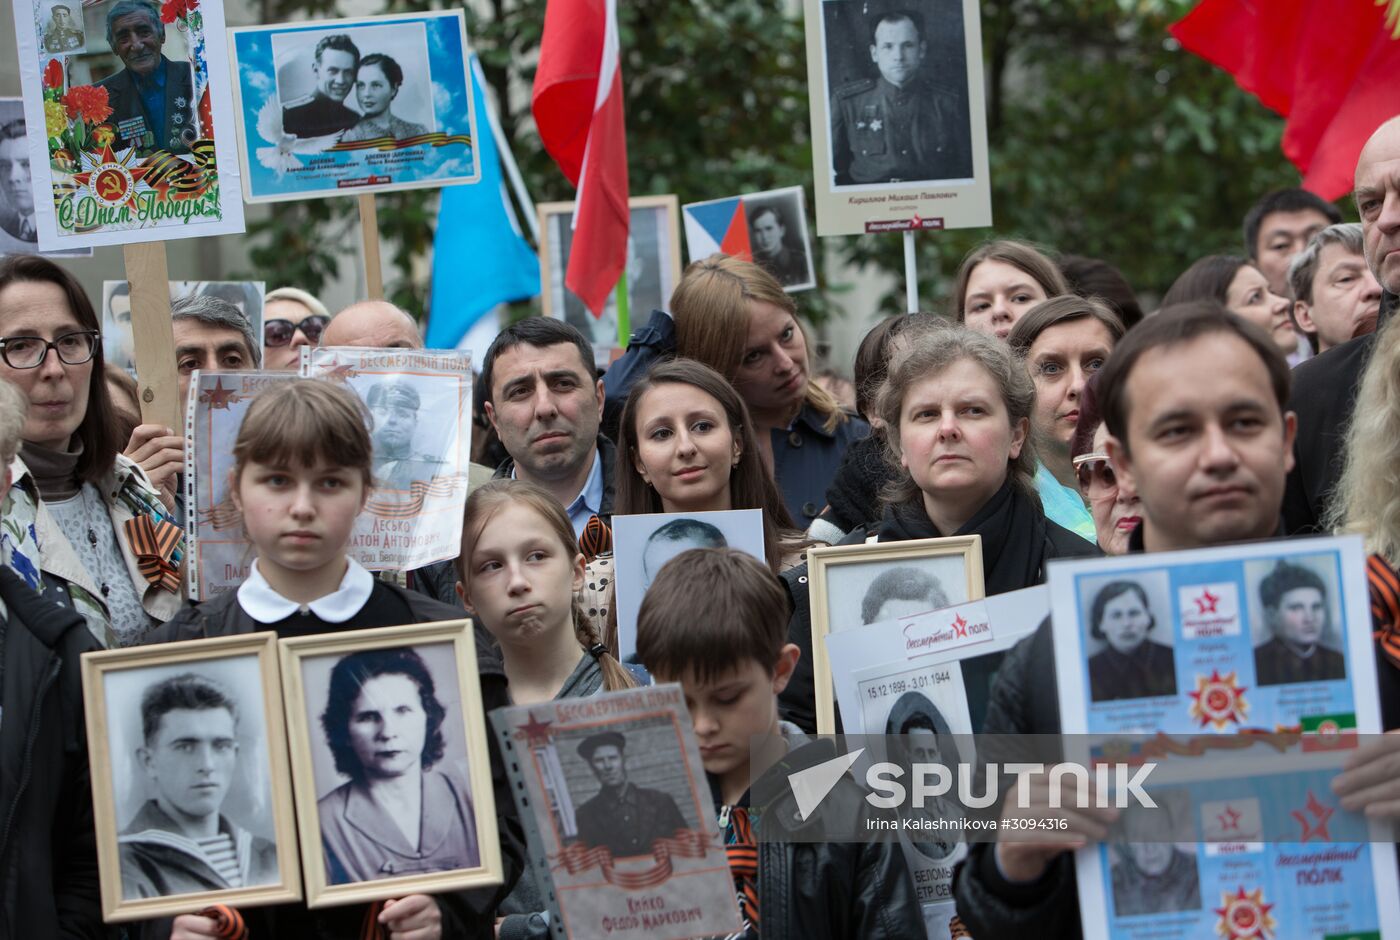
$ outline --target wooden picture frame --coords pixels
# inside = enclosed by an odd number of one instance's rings
[[[472,621],[464,619],[283,639],[279,643],[297,820],[302,845],[307,907],[317,908],[500,884],[504,875],[497,830],[486,722],[481,703]],[[406,679],[418,689],[420,706],[426,708],[425,691],[444,712],[436,731],[441,734],[437,758],[425,768],[421,757],[435,748],[430,719],[423,731],[423,749],[411,762],[425,775],[423,792],[435,795],[420,808],[420,838],[426,838],[430,830],[422,815],[444,805],[443,815],[458,814],[474,825],[474,834],[448,848],[444,838],[435,849],[443,860],[475,853],[477,865],[396,875],[394,856],[362,828],[351,831],[350,813],[369,805],[367,791],[338,770],[339,760],[321,728],[312,733],[310,716],[329,713],[336,684],[335,665],[351,655],[407,649],[434,681],[430,690],[403,668],[403,658],[377,665],[360,661],[365,670],[354,689],[377,679]],[[328,851],[322,809],[332,824],[330,841],[348,845],[358,856],[346,852],[344,859]],[[371,854],[389,874],[354,879],[351,871],[369,870]],[[397,762],[405,749],[378,752],[375,759]],[[388,835],[404,838],[391,820],[383,820]],[[355,701],[345,700],[345,721],[353,720]],[[433,827],[433,833],[449,833],[452,827]],[[354,742],[342,744],[342,753],[353,750]],[[452,760],[458,762],[445,771],[439,766]],[[431,865],[419,855],[418,867]]]
[[[809,604],[811,612],[813,672],[818,733],[835,733],[834,674],[825,639],[828,634],[853,626],[895,619],[891,614],[876,611],[873,619],[861,615],[861,624],[852,623],[851,614],[832,617],[830,593],[834,588],[843,592],[843,605],[864,604],[869,600],[869,592],[862,591],[859,601],[849,590],[860,585],[858,580],[841,576],[858,568],[877,566],[882,571],[897,567],[919,567],[909,563],[924,562],[921,567],[943,588],[947,604],[933,603],[929,610],[983,598],[985,592],[980,534],[893,542],[868,542],[854,545],[818,546],[808,550]],[[938,570],[946,565],[930,563],[954,558],[962,560],[962,578],[957,584],[963,591],[954,590]],[[866,587],[881,573],[877,570],[867,581]],[[923,611],[917,609],[903,611],[905,615]],[[833,629],[833,622],[845,624]]]
[[[269,632],[95,652],[81,657],[103,917],[109,924],[194,913],[214,903],[245,907],[300,901],[303,892],[288,762],[281,686],[276,653],[276,634]],[[170,764],[172,751],[202,748],[201,742],[145,740],[143,708],[134,712],[121,708],[139,691],[142,701],[158,686],[172,686],[191,677],[203,687],[199,700],[226,695],[238,711],[230,726],[233,730],[232,770],[220,781],[219,754],[228,754],[230,739],[218,736],[218,721],[225,708],[215,703],[192,710],[175,703],[182,693],[174,689],[158,719],[157,735],[182,726],[166,723],[165,715],[184,710],[185,728],[212,729],[205,759],[215,767],[196,770],[198,785],[182,787],[173,799],[161,786],[178,787],[178,769]],[[215,797],[220,833],[228,833],[243,877],[266,877],[269,843],[274,853],[277,881],[229,888],[138,896],[144,891],[159,891],[158,881],[222,877],[190,836],[158,824],[172,819],[160,809],[162,800],[187,799],[194,789],[209,791],[193,796],[206,806]],[[125,784],[135,772],[146,771],[146,792],[156,792],[128,819],[119,818],[119,803],[129,810],[133,793]],[[252,806],[238,821],[229,803]],[[262,686],[257,693],[246,690],[249,680]],[[241,792],[233,785],[240,774],[246,787]],[[242,827],[260,815],[263,825]],[[126,750],[135,737],[140,750]],[[123,855],[132,863],[124,876]],[[259,814],[259,796],[267,801]],[[159,775],[168,770],[164,786]]]

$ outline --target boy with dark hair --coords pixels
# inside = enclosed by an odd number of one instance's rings
[[[734,549],[693,549],[678,556],[661,569],[642,603],[638,620],[638,656],[658,682],[680,682],[691,713],[703,763],[716,801],[747,937],[860,938],[905,938],[925,935],[911,877],[898,843],[804,842],[803,823],[784,778],[836,756],[829,742],[812,743],[794,726],[778,719],[777,696],[787,685],[800,654],[797,646],[786,642],[789,613],[786,591],[764,564]],[[850,808],[847,815],[872,812],[859,785],[844,777],[822,803]],[[760,792],[781,794],[763,805],[751,803],[750,780],[761,780]],[[804,825],[819,833],[821,813]]]

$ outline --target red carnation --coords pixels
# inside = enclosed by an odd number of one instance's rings
[[[52,89],[62,89],[64,78],[62,64],[56,59],[50,59],[46,65],[43,72],[43,83],[45,88]]]
[[[80,117],[86,122],[93,124],[103,121],[112,114],[107,89],[99,86],[85,85],[72,88],[60,99],[67,109],[70,119]]]
[[[161,9],[161,18],[163,23],[169,24],[173,23],[178,19],[186,19],[198,6],[199,0],[165,0]]]

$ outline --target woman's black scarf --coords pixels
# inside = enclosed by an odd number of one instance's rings
[[[985,590],[988,596],[1026,588],[1043,582],[1047,537],[1046,519],[1039,503],[1008,480],[955,535],[981,535]],[[887,507],[879,528],[881,541],[889,541],[944,537],[929,519],[921,499]]]

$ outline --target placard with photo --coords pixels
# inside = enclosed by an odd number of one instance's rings
[[[41,249],[50,251],[244,232],[222,0],[159,3],[154,0],[15,0],[14,9],[33,201],[32,225]]]
[[[37,253],[59,257],[92,257],[91,247],[52,251],[39,251],[29,147],[22,98],[0,98],[0,256],[17,253]],[[55,3],[54,7],[73,7],[73,3]]]
[[[105,361],[136,375],[131,318],[131,299],[129,283],[124,280],[103,281],[102,334]],[[263,299],[266,284],[261,281],[170,281],[170,301],[191,296],[212,296],[228,301],[244,315],[252,331],[256,352],[261,348],[263,335]],[[244,368],[252,369],[255,364],[249,361]]]
[[[580,938],[606,936],[626,940],[660,937],[681,938],[730,935],[740,927],[733,882],[688,711],[679,685],[663,685],[497,710],[492,715],[520,812],[530,837],[531,861],[566,937]]]
[[[244,196],[249,203],[473,183],[480,178],[476,146],[477,122],[468,70],[469,49],[462,10],[237,28],[229,32],[238,82],[235,93],[239,121],[239,153],[244,171]]]
[[[629,217],[627,279],[629,316],[632,324],[644,324],[652,310],[665,309],[682,272],[679,236],[679,202],[674,194],[629,198]],[[541,233],[540,255],[544,270],[542,300],[544,315],[567,321],[590,339],[595,351],[595,365],[603,369],[610,363],[612,351],[619,347],[616,290],[610,297],[601,316],[595,317],[572,291],[564,285],[573,238],[572,224],[575,202],[543,203],[537,207]]]
[[[636,652],[637,619],[643,599],[660,569],[676,555],[693,548],[733,548],[746,552],[766,565],[761,509],[692,513],[620,514],[613,517],[613,536],[616,572],[616,601],[619,653],[624,660]]]
[[[301,899],[301,879],[287,756],[275,633],[252,634],[84,654],[82,668],[104,919],[111,923],[198,912],[214,902],[242,908]]]
[[[776,278],[786,291],[793,292],[814,288],[816,284],[814,259],[806,220],[805,193],[801,186],[688,204],[683,207],[688,256],[693,263],[716,253],[723,253],[756,263]]]
[[[460,620],[300,637],[279,641],[309,908],[498,884],[503,880],[485,718],[480,697],[471,620]]]
[[[979,4],[973,0],[804,0],[814,168],[813,176],[819,236],[991,226],[992,222]]]

